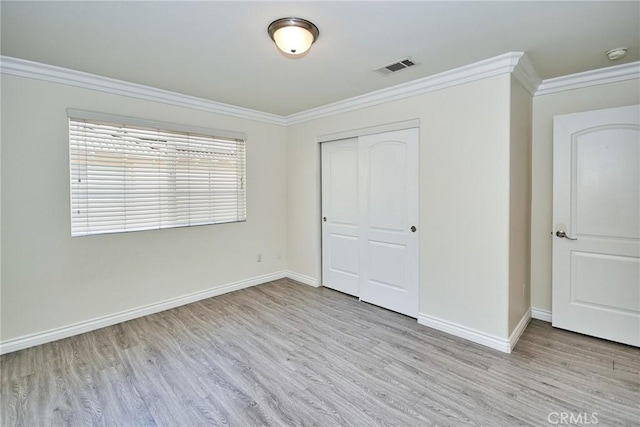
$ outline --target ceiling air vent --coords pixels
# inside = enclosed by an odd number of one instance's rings
[[[404,59],[382,67],[374,70],[385,75],[397,72],[409,68],[418,64],[409,58]]]

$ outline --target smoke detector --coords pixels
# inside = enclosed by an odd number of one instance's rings
[[[625,57],[627,53],[628,49],[625,47],[618,47],[620,48],[615,48],[608,51],[605,54],[610,61],[614,61],[619,60]]]

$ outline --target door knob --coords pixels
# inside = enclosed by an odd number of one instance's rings
[[[324,217],[323,218],[323,222],[326,222],[327,220],[326,216]]]
[[[417,228],[415,226],[411,226],[410,230],[413,232],[416,232]]]
[[[572,238],[567,235],[565,231],[559,230],[555,233],[556,235],[556,236],[561,238],[565,238],[569,240],[577,240],[577,238]]]

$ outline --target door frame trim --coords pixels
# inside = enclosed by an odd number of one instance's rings
[[[407,120],[368,127],[322,135],[316,137],[316,143],[320,144],[326,142],[330,142],[344,139],[355,138],[368,135],[415,128],[420,129],[420,118]]]

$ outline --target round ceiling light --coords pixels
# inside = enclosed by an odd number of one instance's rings
[[[622,47],[618,48],[612,49],[606,52],[605,54],[610,61],[614,61],[619,60],[625,57],[627,53],[628,49],[625,47]]]
[[[279,19],[271,23],[268,28],[268,33],[279,49],[286,54],[295,55],[300,55],[307,51],[317,39],[319,35],[319,31],[317,27],[309,21],[299,18],[289,17]]]

